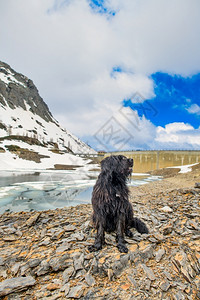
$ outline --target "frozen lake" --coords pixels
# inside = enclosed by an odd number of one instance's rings
[[[11,212],[28,211],[36,210],[36,211],[60,208],[68,206],[74,206],[80,204],[84,204],[91,203],[91,196],[92,190],[99,172],[87,172],[81,169],[73,171],[45,171],[37,172],[31,171],[27,172],[23,171],[1,171],[0,180],[0,213],[3,213],[7,211]],[[136,186],[160,179],[158,176],[138,176],[138,173],[136,178],[132,177],[131,181],[129,181],[129,185]]]

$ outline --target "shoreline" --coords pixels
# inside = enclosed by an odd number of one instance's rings
[[[80,205],[73,207],[37,212],[4,213],[0,218],[0,246],[1,250],[0,257],[0,295],[4,300],[25,299],[151,299],[189,299],[193,300],[200,299],[200,248],[199,244],[200,234],[199,214],[200,210],[200,188],[195,188],[195,183],[200,182],[200,168],[198,164],[190,173],[180,174],[158,181],[136,187],[130,187],[130,200],[133,205],[135,216],[143,219],[150,229],[150,235],[141,235],[133,230],[134,235],[133,239],[126,238],[127,244],[129,250],[128,254],[119,253],[117,249],[114,234],[106,234],[106,244],[102,250],[94,253],[88,253],[87,246],[94,242],[95,233],[91,225],[91,215],[92,209],[91,204]]]
[[[32,211],[41,211],[51,209],[51,210],[68,206],[73,206],[81,204],[91,203],[91,197],[92,187],[95,183],[98,174],[93,172],[92,173],[86,172],[80,174],[77,172],[73,173],[51,173],[31,174],[23,175],[21,174],[4,178],[0,177],[0,213],[9,212]],[[139,174],[133,174],[132,178],[128,182],[128,186],[135,186],[147,183],[156,180],[161,180],[158,176]]]

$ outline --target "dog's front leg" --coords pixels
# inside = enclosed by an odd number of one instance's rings
[[[117,223],[117,232],[116,237],[117,247],[120,252],[128,253],[128,249],[125,244],[124,234],[125,226],[125,217],[122,213],[119,217],[119,219]]]
[[[89,246],[88,249],[90,252],[97,251],[103,248],[102,247],[102,246],[105,242],[105,234],[103,226],[101,222],[99,222],[97,226],[97,234],[96,236],[94,245]]]

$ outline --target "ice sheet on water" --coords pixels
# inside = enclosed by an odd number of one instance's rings
[[[34,174],[15,176],[6,176],[2,184],[0,176],[0,213],[7,211],[12,211],[16,212],[18,211],[45,210],[65,207],[66,206],[74,206],[80,204],[86,204],[91,202],[91,196],[93,187],[96,181],[95,175],[91,179],[85,174],[79,174],[76,172],[65,172],[64,174],[60,172],[53,173],[45,172],[35,175]],[[131,186],[137,186],[148,183],[148,182],[161,179],[157,176],[148,176],[137,180],[133,178],[128,184]],[[6,179],[8,183],[6,186]]]

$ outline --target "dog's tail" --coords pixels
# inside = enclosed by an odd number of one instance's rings
[[[131,224],[131,227],[134,227],[139,233],[144,234],[148,234],[149,232],[148,228],[147,227],[144,222],[139,219],[135,217],[134,217]]]

